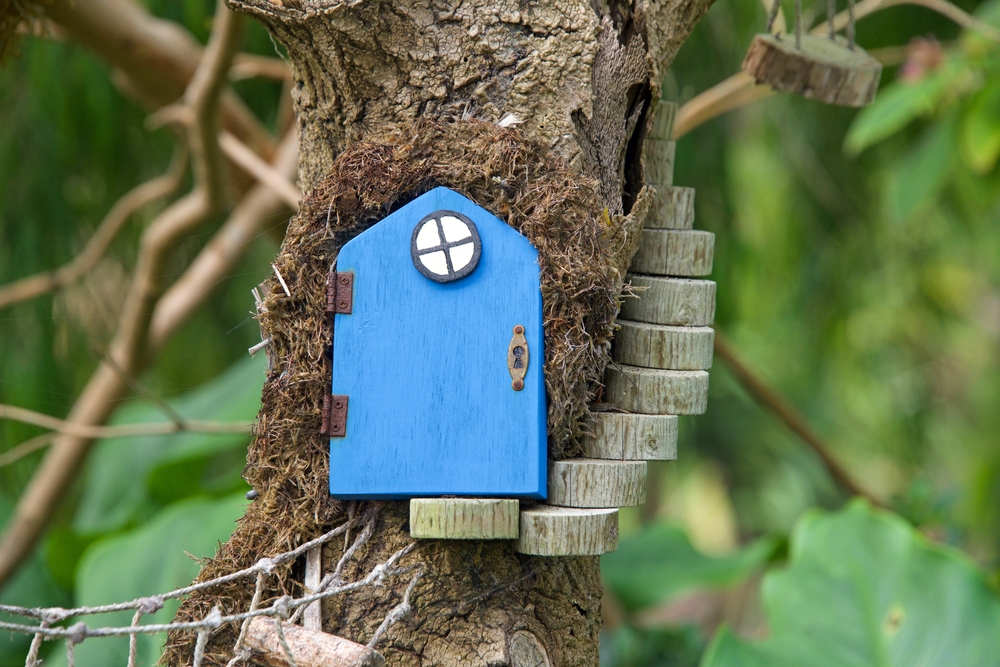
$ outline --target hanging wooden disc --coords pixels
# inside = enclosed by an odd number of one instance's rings
[[[801,48],[796,48],[795,35],[782,35],[760,34],[755,37],[741,67],[759,83],[767,84],[780,91],[793,93],[830,104],[857,107],[866,106],[872,102],[878,87],[882,66],[876,59],[856,45],[851,49],[843,38],[830,39],[824,36],[805,34],[801,36]]]

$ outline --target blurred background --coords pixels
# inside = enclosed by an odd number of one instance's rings
[[[923,7],[898,5],[859,21],[858,42],[886,63],[877,104],[860,112],[785,95],[773,95],[706,122],[678,140],[675,184],[696,187],[696,227],[716,233],[717,326],[746,365],[795,405],[859,486],[936,544],[995,589],[1000,561],[1000,179],[1000,44]],[[749,641],[771,633],[759,586],[764,572],[786,568],[796,526],[820,509],[841,513],[849,498],[814,453],[748,393],[717,356],[707,415],[682,418],[678,461],[656,463],[648,507],[622,510],[622,549],[602,559],[606,585],[603,665],[693,665],[715,659],[705,653],[722,624]],[[101,441],[31,561],[0,593],[0,603],[67,606],[118,601],[186,584],[232,529],[248,489],[240,477],[248,437],[186,434]],[[167,169],[173,144],[167,130],[150,130],[146,112],[120,93],[107,66],[85,49],[51,35],[25,38],[0,71],[0,285],[63,264],[78,253],[109,208],[129,189]],[[142,391],[117,409],[113,424],[163,420],[154,395],[188,418],[249,422],[256,415],[265,362],[246,353],[260,339],[250,290],[269,275],[287,215],[254,239],[244,259],[165,348],[141,380]],[[0,402],[64,416],[105,352],[119,314],[142,228],[161,208],[153,204],[134,216],[93,272],[64,290],[0,311]],[[753,35],[764,30],[765,11],[757,0],[719,0],[695,29],[664,81],[664,98],[682,104],[736,72]],[[42,429],[0,420],[0,523],[4,523],[44,452],[3,457]],[[281,121],[283,82],[256,78],[232,84],[250,107],[273,130]],[[182,24],[202,42],[209,32],[213,2],[149,0],[149,11]],[[77,665],[103,664],[128,652],[122,643],[92,641],[79,647]],[[28,640],[0,635],[0,666],[23,664]],[[243,51],[274,57],[276,46],[254,22],[247,28]],[[1000,28],[1000,1],[959,1],[958,6]],[[174,258],[179,272],[212,236],[210,232],[185,238]],[[144,664],[154,663],[159,649],[153,639],[141,645]],[[806,26],[823,18],[823,7],[806,4]]]

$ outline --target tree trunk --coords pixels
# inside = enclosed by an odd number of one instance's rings
[[[576,173],[595,180],[605,218],[620,220],[648,209],[633,211],[644,184],[641,149],[663,71],[712,0],[636,0],[635,4],[577,0],[534,2],[479,0],[428,2],[421,0],[362,0],[349,3],[318,0],[229,0],[232,6],[259,19],[288,50],[296,85],[293,89],[300,141],[300,185],[307,194],[327,178],[338,155],[353,142],[425,119],[444,123],[472,118],[495,123],[513,113],[526,140],[540,146]],[[598,665],[601,587],[597,557],[530,557],[515,553],[510,541],[422,541],[416,554],[426,571],[413,597],[413,612],[391,628],[379,648],[389,665],[560,665]],[[323,607],[324,630],[365,644],[385,615],[399,600],[405,581],[328,599]],[[379,514],[372,537],[350,561],[343,580],[355,580],[411,541],[406,502],[385,502],[356,506],[357,513],[376,505]],[[326,501],[325,510],[315,510],[315,526],[293,528],[300,540],[317,534],[343,509]],[[348,542],[333,542],[323,551],[324,572],[332,571]],[[169,643],[168,664],[183,665],[179,642]],[[259,427],[266,430],[277,418],[268,414],[267,388]],[[263,495],[256,503],[282,501],[256,485]],[[209,608],[205,604],[187,606],[192,617]],[[325,479],[317,479],[314,496],[325,489]],[[281,253],[295,253],[291,236]],[[288,526],[274,527],[290,540]]]

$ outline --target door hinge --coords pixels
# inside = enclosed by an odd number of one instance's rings
[[[353,272],[337,272],[331,269],[327,283],[327,313],[338,314],[351,314],[353,305],[353,288],[354,276]]]
[[[321,435],[331,437],[344,437],[346,434],[346,425],[348,413],[348,395],[325,395],[324,400],[322,414],[322,418]]]

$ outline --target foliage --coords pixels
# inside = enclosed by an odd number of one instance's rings
[[[78,566],[74,598],[75,605],[97,606],[165,592],[189,584],[198,574],[200,567],[198,559],[214,556],[220,541],[225,541],[233,530],[237,519],[243,514],[247,501],[242,493],[218,499],[195,498],[172,504],[136,530],[99,541],[86,550]],[[75,664],[81,667],[95,667],[127,664],[128,637],[117,637],[86,641],[75,649]],[[139,635],[137,664],[148,666],[157,664],[166,636],[162,635]],[[87,618],[86,622],[121,627],[131,623],[133,612],[125,611]],[[179,605],[179,601],[168,601],[162,610],[144,618],[143,624],[171,622]],[[59,652],[50,657],[46,664],[61,667],[65,662],[65,653]]]
[[[726,587],[740,582],[765,563],[775,546],[773,540],[763,539],[736,553],[717,558],[708,557],[694,549],[683,530],[668,524],[654,524],[640,534],[622,539],[617,551],[603,557],[601,566],[603,581],[627,611],[635,611],[665,602],[698,587]]]
[[[718,634],[701,664],[705,667],[903,665],[983,666],[1000,664],[1000,600],[967,558],[955,550],[933,544],[895,515],[873,511],[861,501],[856,501],[834,516],[812,511],[801,519],[792,535],[789,567],[768,573],[763,584],[763,603],[770,622],[770,638],[760,642],[742,642],[725,628]]]
[[[713,370],[709,415],[681,420],[680,458],[660,480],[659,520],[643,528],[637,514],[623,513],[621,551],[603,558],[610,607],[617,604],[624,617],[603,636],[602,657],[608,665],[839,664],[933,663],[932,646],[910,660],[911,637],[968,652],[938,663],[956,664],[993,638],[998,603],[959,547],[990,575],[1000,561],[1000,410],[1000,237],[995,229],[1000,199],[1000,47],[921,8],[894,7],[860,22],[859,42],[868,48],[904,45],[916,34],[942,56],[916,73],[887,68],[876,104],[859,112],[778,95],[708,123],[678,142],[675,183],[697,188],[697,227],[716,232],[717,323],[740,353],[804,412],[859,482],[890,502],[903,519],[855,505],[837,514],[802,513],[813,507],[839,508],[844,499],[819,464],[779,423],[757,408],[720,363]],[[246,437],[182,435],[100,441],[44,544],[0,595],[0,603],[66,605],[122,599],[187,583],[198,567],[183,551],[204,557],[229,534],[240,509]],[[60,265],[75,255],[111,204],[128,189],[163,170],[169,158],[166,132],[146,130],[144,113],[116,90],[105,64],[69,42],[28,38],[0,72],[0,284]],[[154,206],[135,217],[91,276],[63,292],[0,312],[0,402],[64,415],[106,348],[141,229],[156,211]],[[245,349],[259,340],[248,289],[268,276],[278,234],[266,234],[140,381],[185,417],[250,421],[258,408],[263,360],[245,361]],[[750,36],[765,23],[758,0],[716,3],[682,50],[665,83],[665,97],[683,102],[737,71]],[[666,621],[655,613],[706,591],[717,601],[737,589],[752,588],[761,567],[770,567],[762,591],[772,638],[754,642],[753,607],[712,639],[718,621]],[[150,0],[148,7],[205,40],[212,2]],[[0,524],[40,459],[39,453],[0,469]],[[253,111],[273,127],[280,85],[250,80],[236,86]],[[121,664],[122,643],[88,640],[77,649],[78,664]],[[122,404],[113,423],[164,420],[161,410],[141,397]],[[41,432],[33,427],[1,422],[0,453]],[[0,667],[22,663],[27,641],[0,635]],[[962,1],[984,20],[1000,26],[1000,0]],[[272,56],[275,49],[263,29],[253,25],[244,49]],[[180,243],[177,254],[189,258],[209,237],[199,234]],[[157,650],[155,641],[143,644],[142,659],[149,666]],[[708,558],[706,534],[727,546]],[[788,566],[780,550],[791,532]],[[910,526],[946,545],[930,543]]]
[[[25,605],[99,605],[164,592],[189,583],[200,571],[197,559],[214,555],[219,542],[227,540],[246,504],[245,493],[249,488],[239,475],[246,453],[247,435],[183,434],[99,440],[88,464],[73,522],[51,533],[45,545],[46,557],[36,556],[3,593],[0,602]],[[262,357],[242,361],[209,383],[170,402],[170,407],[184,418],[250,422],[258,411],[265,362]],[[125,664],[127,638],[91,640],[77,647],[76,664],[82,667],[90,665]],[[113,423],[163,422],[159,407],[136,401],[124,405],[114,416]],[[14,642],[0,642],[0,665],[22,664],[28,643],[18,636]],[[164,637],[143,637],[140,641],[140,664],[151,665],[157,661]],[[105,624],[128,625],[132,614],[125,612],[98,617]],[[146,622],[167,622],[176,611],[177,603],[170,603]],[[59,651],[48,659],[60,665],[66,657]],[[10,502],[2,501],[0,517],[5,518]]]

